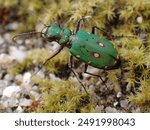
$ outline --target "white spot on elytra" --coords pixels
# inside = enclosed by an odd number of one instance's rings
[[[94,53],[94,56],[95,58],[99,58],[100,56],[100,54],[96,53]]]
[[[102,47],[104,47],[104,44],[100,42],[99,45]]]

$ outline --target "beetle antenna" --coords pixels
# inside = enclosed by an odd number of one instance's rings
[[[15,43],[16,41],[17,36],[18,37],[25,36],[26,35],[27,36],[33,34],[46,34],[41,32],[29,31],[31,32],[27,32],[15,35],[12,39]]]

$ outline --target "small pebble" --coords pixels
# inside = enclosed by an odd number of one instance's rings
[[[17,98],[13,97],[9,98],[5,97],[2,97],[1,103],[2,102],[1,104],[6,108],[9,108],[10,106],[10,108],[18,106],[19,102]]]
[[[39,100],[41,96],[42,95],[34,91],[30,91],[30,93],[33,97],[34,95],[35,100]]]
[[[131,88],[128,84],[126,87],[126,91],[129,92],[130,92]]]
[[[13,80],[14,76],[10,74],[6,74],[4,78],[4,80],[11,81]]]
[[[19,26],[19,23],[15,22],[11,22],[13,23],[9,23],[6,27],[6,29],[12,30],[16,30]]]
[[[6,112],[5,111],[5,107],[3,106],[1,100],[0,103],[0,113]]]
[[[12,37],[10,33],[5,33],[3,37],[5,41],[9,42],[10,44],[12,41]]]
[[[131,110],[133,111],[131,112],[136,113],[141,113],[141,111],[139,107],[137,107]]]
[[[0,80],[0,96],[3,95],[3,91],[7,86],[9,83],[9,82],[4,80]]]
[[[35,26],[36,31],[41,32],[41,31],[45,26],[43,24],[40,23],[36,24],[36,28]]]
[[[35,91],[39,91],[39,86],[35,85],[33,87],[32,85],[32,90]]]
[[[117,93],[121,91],[121,88],[119,84],[117,83],[113,83],[114,87],[110,87],[113,89],[114,89],[115,93]]]
[[[30,106],[32,104],[32,100],[30,99],[29,99],[24,98],[20,99],[19,105],[22,106]]]
[[[118,102],[114,102],[113,106],[114,105],[115,108],[119,103]]]
[[[141,32],[139,35],[140,38],[144,40],[147,36],[148,35],[144,32]]]
[[[137,21],[140,25],[143,21],[143,17],[141,16],[140,16],[138,18],[137,16]]]
[[[31,73],[30,72],[26,72],[25,74],[24,72],[23,79],[23,84],[27,84],[28,85],[31,81]]]
[[[31,76],[32,76],[30,72],[26,72],[25,74],[24,72],[23,79],[21,86],[24,90],[24,93],[29,93],[32,88],[32,85],[30,84],[31,80]]]
[[[17,44],[20,45],[24,43],[24,40],[22,39],[16,39],[18,40],[14,41],[16,45]]]
[[[14,63],[15,59],[15,58],[9,55],[3,53],[1,54],[0,55],[0,67],[2,67],[6,68],[10,66]],[[4,59],[5,59],[5,60],[4,61]]]
[[[102,105],[97,105],[96,108],[96,112],[99,113],[103,112],[104,108],[104,106]]]
[[[9,50],[10,57],[11,56],[14,58],[20,63],[24,60],[26,56],[26,52],[21,50],[14,46],[11,46]]]
[[[127,108],[129,104],[129,102],[126,98],[125,100],[121,100],[120,102],[120,106],[123,108]]]
[[[21,84],[23,80],[23,76],[20,74],[18,75],[16,75],[15,78],[15,82],[17,85],[21,85]]]
[[[7,107],[5,111],[7,111],[4,113],[12,113],[13,112],[11,108],[9,107]]]
[[[117,98],[123,97],[122,96],[122,92],[118,92],[117,94]]]
[[[20,86],[9,86],[5,88],[3,92],[3,96],[8,98],[12,98],[14,95],[14,97],[18,97],[19,94],[20,96],[21,91]]]
[[[51,80],[60,80],[60,78],[57,78],[54,74],[50,73],[49,76]]]
[[[93,93],[95,89],[95,86],[93,84],[89,86],[90,93],[91,91]]]
[[[110,107],[106,107],[105,109],[106,113],[117,113],[118,111],[114,108]]]
[[[23,113],[24,111],[21,106],[18,106],[16,110],[14,111],[17,113]]]
[[[21,44],[18,48],[19,50],[26,51],[26,47],[22,45]]]

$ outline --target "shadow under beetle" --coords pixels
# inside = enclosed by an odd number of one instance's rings
[[[52,54],[42,65],[43,66],[44,65],[50,60],[58,54],[59,54],[64,47],[68,47],[70,50],[71,55],[69,59],[69,67],[73,73],[84,89],[86,93],[88,93],[85,87],[81,81],[78,77],[72,66],[73,62],[73,56],[79,59],[85,63],[84,72],[85,73],[98,77],[104,82],[102,78],[98,75],[97,75],[87,72],[87,69],[88,65],[92,66],[99,69],[110,70],[119,68],[119,67],[121,63],[118,53],[114,45],[109,41],[96,35],[96,29],[100,30],[108,36],[112,37],[113,38],[118,38],[125,37],[123,36],[116,36],[112,35],[105,31],[95,26],[91,28],[91,33],[89,33],[83,30],[81,26],[81,21],[85,18],[81,18],[77,24],[76,28],[73,32],[68,28],[61,28],[59,25],[55,23],[45,27],[41,32],[31,32],[19,34],[13,37],[13,41],[17,37],[23,35],[35,34],[39,33],[42,34],[42,38],[43,37],[50,42],[52,41],[56,41],[60,45]],[[133,36],[124,36],[126,37],[131,37]],[[106,87],[107,87],[105,83],[104,83]]]

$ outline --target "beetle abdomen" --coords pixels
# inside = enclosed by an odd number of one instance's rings
[[[101,69],[113,68],[113,67],[116,63],[118,59],[118,54],[116,49],[115,49],[113,44],[107,40],[99,37],[95,35],[91,34],[88,33],[80,29],[74,37],[71,44],[70,51],[72,55],[80,59],[87,64],[88,64],[94,67]]]

